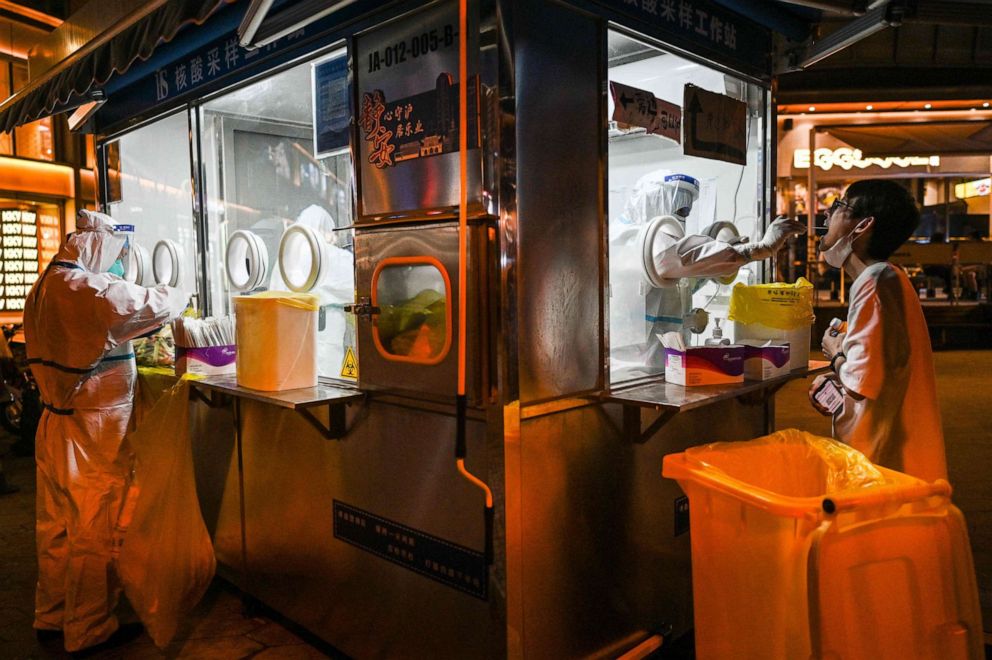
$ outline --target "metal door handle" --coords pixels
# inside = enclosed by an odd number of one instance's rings
[[[352,313],[357,316],[369,319],[373,316],[380,314],[381,311],[379,307],[372,305],[370,299],[366,297],[361,297],[357,303],[344,306],[344,312]]]

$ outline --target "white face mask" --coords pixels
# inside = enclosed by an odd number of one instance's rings
[[[844,264],[853,252],[853,246],[855,230],[852,230],[850,233],[844,236],[828,249],[821,251],[826,262],[831,266],[837,268],[842,268]]]

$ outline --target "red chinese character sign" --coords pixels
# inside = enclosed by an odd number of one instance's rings
[[[641,127],[649,133],[660,135],[673,140],[677,143],[681,142],[682,110],[679,106],[656,98],[652,92],[611,81],[610,89],[614,104],[612,119],[618,123]]]
[[[399,21],[388,24],[356,38],[353,63],[357,93],[357,172],[359,223],[401,218],[444,218],[455,214],[460,198],[459,87],[459,44],[457,4],[450,2],[433,5]],[[482,137],[479,116],[484,91],[476,73],[478,56],[477,22],[470,17],[468,84],[469,205],[481,205]]]
[[[684,99],[684,153],[688,155],[725,161],[742,165],[747,165],[747,104],[725,95],[710,92],[690,84],[685,86]]]
[[[368,162],[379,169],[395,165],[400,162],[448,154],[459,150],[458,105],[458,85],[453,84],[451,74],[443,73],[438,76],[435,90],[387,103],[381,89],[363,93],[359,118],[360,130],[369,150]],[[468,110],[470,117],[475,115],[478,106],[476,77],[470,81]],[[477,127],[473,126],[469,129],[468,142],[469,150],[478,147]]]

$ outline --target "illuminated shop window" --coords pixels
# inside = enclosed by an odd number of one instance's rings
[[[0,200],[0,256],[0,312],[21,312],[28,292],[41,273],[55,255],[59,247],[61,234],[61,211],[59,206],[50,204],[28,204],[15,200]]]
[[[373,337],[377,350],[387,359],[424,364],[437,364],[447,355],[451,341],[449,328],[451,324],[450,283],[447,273],[442,264],[431,257],[389,258],[381,260],[373,274],[372,287],[372,304],[380,310],[373,326]]]
[[[54,161],[54,143],[52,117],[46,117],[37,121],[15,128],[14,135],[15,155],[26,158],[49,161]],[[12,72],[13,92],[17,91],[28,83],[27,66],[19,63],[13,65]]]
[[[11,85],[11,80],[10,63],[5,61],[0,60],[0,97],[5,98],[9,97],[13,92]],[[12,133],[7,132],[5,133],[0,133],[0,154],[5,155],[13,155],[13,137]]]

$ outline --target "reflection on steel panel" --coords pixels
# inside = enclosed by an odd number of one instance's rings
[[[522,403],[600,389],[603,381],[604,305],[604,172],[603,167],[605,127],[600,69],[606,65],[601,43],[605,38],[600,23],[560,5],[541,3],[519,16],[516,68],[517,116],[517,162],[519,230],[520,382]]]
[[[251,594],[352,657],[503,657],[503,630],[495,588],[486,601],[398,565],[340,539],[334,535],[334,504],[336,500],[472,550],[481,551],[484,546],[483,501],[478,489],[458,475],[453,455],[455,423],[452,417],[372,402],[364,411],[351,410],[348,422],[350,433],[341,441],[325,441],[293,412],[245,400],[242,404],[245,425],[244,456],[248,581]],[[468,468],[491,480],[486,459],[485,425],[468,422]]]
[[[663,456],[712,441],[747,439],[762,434],[764,409],[723,400],[711,406],[677,415],[651,441],[637,446],[621,438],[620,405],[589,407],[523,421],[521,428],[521,470],[518,476],[507,470],[507,492],[519,489],[522,499],[522,605],[525,616],[523,653],[527,658],[601,656],[604,649],[614,649],[670,628],[676,637],[692,628],[690,534],[676,535],[675,502],[683,494],[677,483],[660,476]],[[536,616],[540,612],[554,612],[554,616]]]
[[[458,8],[455,2],[442,2],[356,38],[354,69],[356,85],[356,133],[360,221],[373,220],[459,206],[459,69]],[[481,199],[481,163],[479,111],[483,104],[478,77],[478,25],[470,18],[469,59],[469,200],[477,210]]]

